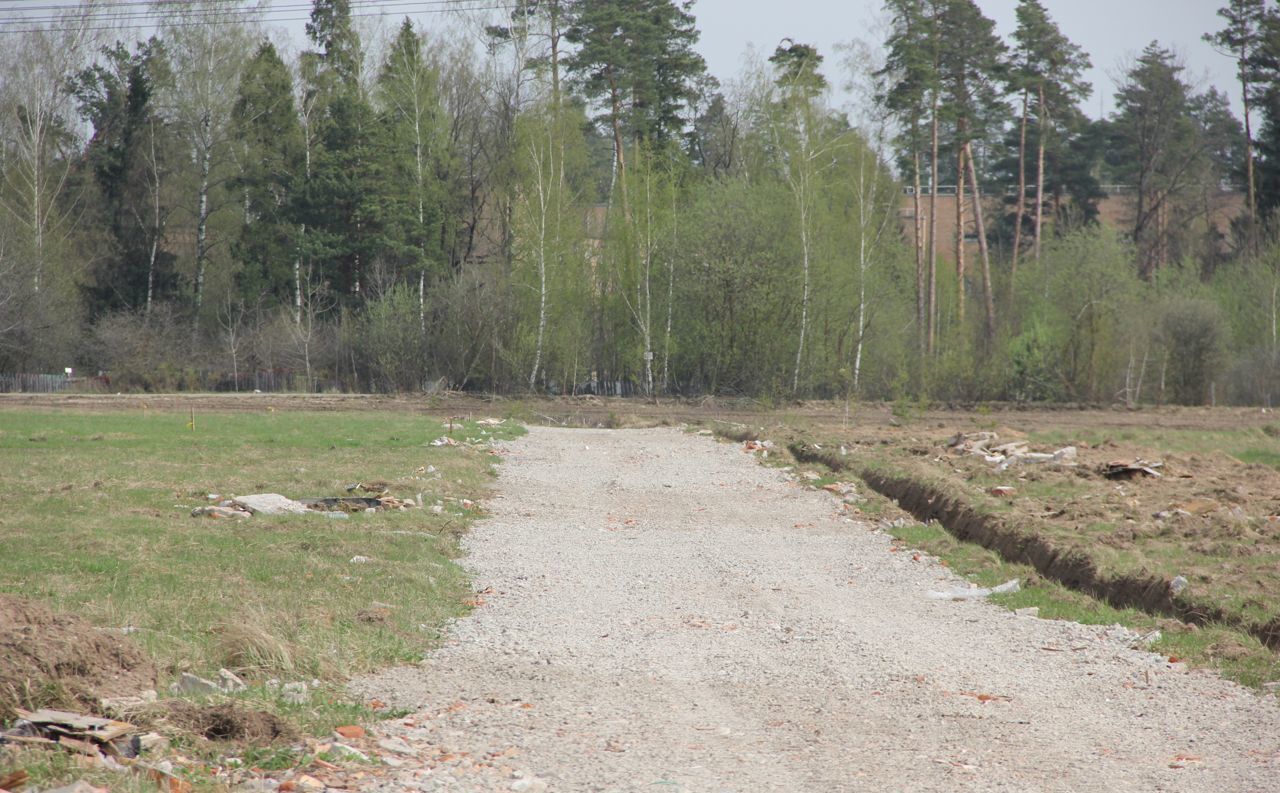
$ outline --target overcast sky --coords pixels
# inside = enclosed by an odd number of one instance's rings
[[[1237,114],[1240,109],[1232,62],[1201,41],[1201,34],[1221,27],[1216,11],[1227,0],[1043,0],[1065,34],[1089,53],[1095,66],[1087,76],[1094,87],[1093,97],[1081,106],[1091,116],[1112,112],[1116,76],[1124,59],[1133,57],[1154,39],[1178,52],[1187,61],[1187,78],[1197,86],[1215,85],[1227,93]],[[878,45],[883,41],[881,0],[697,0],[694,7],[701,33],[700,49],[712,73],[724,80],[738,74],[748,47],[767,57],[784,37],[815,45],[827,57],[826,72],[833,84],[841,83],[835,44],[857,38]],[[426,8],[442,9],[441,0],[417,3],[404,0],[358,0],[352,5],[364,13],[378,6],[388,14],[387,23],[393,24],[407,13],[425,25],[435,27],[444,21],[440,13],[413,13]],[[290,20],[280,25],[302,46],[302,28],[310,0],[272,0],[272,17]],[[72,0],[0,0],[0,31],[25,12],[45,14],[50,5],[70,5]],[[998,33],[1006,39],[1014,29],[1016,0],[976,0],[985,13],[996,22]],[[101,0],[107,8],[114,6],[122,13],[137,13],[138,0]],[[505,5],[509,0],[474,1],[483,6]]]
[[[1220,55],[1199,39],[1204,32],[1219,30],[1222,21],[1215,13],[1227,0],[1042,0],[1066,36],[1089,53],[1095,68],[1087,75],[1095,94],[1082,108],[1091,116],[1098,116],[1100,98],[1106,114],[1112,111],[1116,77],[1121,60],[1135,56],[1154,39],[1186,58],[1187,78],[1194,84],[1215,85],[1231,96],[1234,112],[1240,112],[1232,60]],[[714,75],[723,78],[736,72],[748,43],[767,56],[784,36],[817,46],[827,58],[829,78],[836,82],[834,44],[858,37],[879,44],[884,36],[876,25],[883,3],[879,0],[697,0],[694,9],[702,35],[700,49]],[[987,16],[995,20],[997,33],[1007,40],[1015,28],[1017,0],[976,0]]]

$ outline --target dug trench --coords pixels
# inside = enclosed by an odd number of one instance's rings
[[[1248,622],[1196,597],[1174,596],[1168,579],[1152,575],[1107,575],[1083,550],[1058,546],[1036,530],[1035,524],[1019,517],[1019,526],[1011,525],[999,516],[982,512],[959,496],[923,479],[850,464],[847,458],[806,443],[792,441],[786,448],[798,462],[821,465],[834,472],[852,472],[879,494],[896,502],[899,507],[921,522],[938,522],[952,537],[990,549],[1009,562],[1030,565],[1042,576],[1120,608],[1136,608],[1154,616],[1169,617],[1200,626],[1216,624],[1247,632],[1273,651],[1280,651],[1280,618],[1262,624]]]

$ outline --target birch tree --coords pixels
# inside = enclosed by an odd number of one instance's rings
[[[45,284],[51,251],[65,242],[74,230],[81,208],[66,196],[79,142],[74,134],[76,102],[68,87],[68,79],[85,67],[96,42],[98,24],[94,4],[86,3],[58,12],[54,21],[44,25],[21,23],[25,32],[0,34],[4,54],[0,55],[0,109],[6,129],[0,207],[14,222],[20,234],[8,246],[28,261],[31,290],[39,292]]]
[[[192,282],[195,312],[198,319],[205,297],[206,273],[212,246],[208,227],[211,216],[225,206],[224,185],[233,174],[231,166],[234,161],[231,142],[232,116],[237,94],[227,87],[237,85],[255,34],[251,7],[204,0],[165,5],[160,31],[171,65],[172,78],[167,85],[163,101],[176,134],[188,149],[194,171],[191,211],[195,225]]]
[[[826,80],[818,70],[823,58],[812,46],[786,41],[777,48],[769,61],[774,65],[776,90],[769,126],[769,132],[781,177],[788,187],[793,199],[800,246],[801,280],[800,316],[791,391],[798,393],[808,331],[811,298],[816,206],[822,187],[822,175],[831,170],[836,161],[836,152],[847,144],[847,140],[834,129],[826,112],[824,97],[827,86]]]

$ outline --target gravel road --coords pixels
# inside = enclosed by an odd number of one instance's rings
[[[1238,686],[1132,647],[1127,632],[1019,616],[982,602],[929,599],[927,593],[959,584],[946,568],[891,551],[888,535],[844,516],[835,497],[803,487],[780,471],[758,465],[738,447],[668,430],[609,431],[536,428],[507,448],[491,513],[465,540],[482,605],[454,627],[449,642],[419,666],[394,668],[353,682],[355,692],[413,713],[381,725],[380,753],[398,768],[370,790],[733,791],[955,790],[1280,791],[1280,706]]]

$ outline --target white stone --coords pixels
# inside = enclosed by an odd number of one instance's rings
[[[298,705],[304,704],[309,701],[309,692],[306,682],[291,682],[283,685],[281,689],[281,697],[286,703]]]
[[[370,762],[369,756],[355,748],[345,744],[339,743],[335,743],[331,745],[328,753],[335,758],[346,760],[352,760],[364,763]]]
[[[183,673],[177,682],[171,685],[170,689],[174,694],[207,695],[221,693],[222,689],[214,682],[190,673]]]
[[[403,740],[398,738],[386,738],[378,741],[378,746],[383,749],[394,753],[409,756],[413,756],[418,753],[407,743]]]
[[[235,693],[243,691],[247,688],[247,684],[240,678],[229,670],[224,668],[219,670],[218,674],[219,680],[219,688],[225,693]]]
[[[264,493],[235,497],[232,501],[234,505],[255,514],[275,515],[282,514],[305,514],[309,511],[306,506],[301,503],[278,494],[270,493]]]

